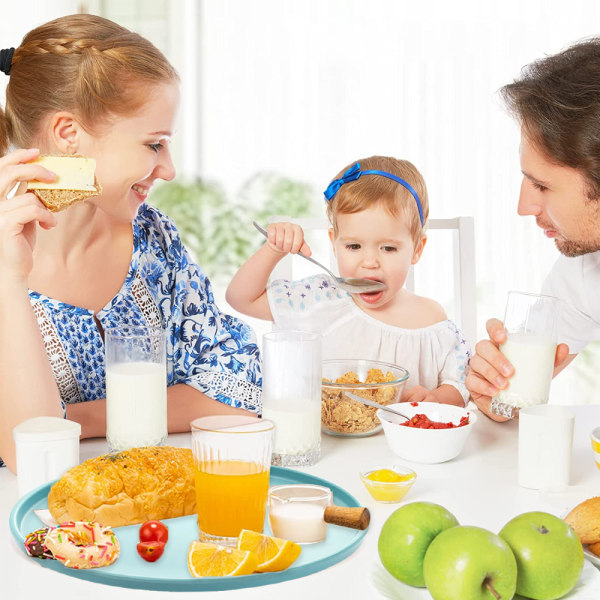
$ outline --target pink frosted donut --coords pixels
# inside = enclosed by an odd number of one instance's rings
[[[50,528],[44,542],[47,548],[51,551],[55,558],[69,568],[82,569],[94,568],[107,566],[116,561],[120,552],[120,547],[118,539],[109,527],[104,527],[97,522],[74,521],[64,523],[56,527]]]

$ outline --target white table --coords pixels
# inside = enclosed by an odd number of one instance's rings
[[[589,435],[592,427],[600,425],[600,406],[570,407],[576,413],[571,486],[562,492],[543,492],[518,488],[516,478],[517,456],[517,422],[497,424],[481,416],[462,454],[451,462],[435,465],[408,464],[418,473],[417,481],[406,498],[406,502],[422,500],[440,503],[455,514],[461,524],[477,525],[496,532],[511,518],[524,511],[543,510],[561,516],[570,508],[587,497],[600,494],[600,473],[593,461]],[[322,437],[322,459],[314,467],[306,468],[307,472],[327,479],[343,487],[371,510],[371,525],[361,545],[351,556],[326,570],[301,578],[273,585],[219,592],[204,592],[203,598],[247,600],[273,598],[292,600],[354,598],[369,599],[384,598],[377,582],[382,570],[377,555],[377,542],[380,529],[387,517],[401,505],[395,504],[375,504],[364,488],[358,475],[361,466],[381,462],[402,461],[393,457],[382,433],[371,437],[357,439]],[[41,566],[40,562],[26,556],[17,545],[8,527],[9,512],[18,498],[16,477],[5,468],[0,470],[0,538],[5,545],[0,555],[0,597],[9,600],[28,597],[95,600],[140,598],[160,599],[168,597],[198,598],[198,592],[170,593],[128,589],[102,585],[70,577]],[[105,440],[82,441],[80,457],[82,461],[106,452]],[[169,435],[169,445],[189,446],[189,434]],[[600,598],[600,587],[589,597]]]

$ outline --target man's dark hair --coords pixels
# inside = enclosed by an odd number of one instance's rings
[[[587,193],[590,198],[600,198],[600,37],[581,41],[559,53],[536,61],[523,68],[520,78],[501,88],[501,94],[509,109],[521,124],[524,132],[534,145],[553,162],[580,170],[586,178],[588,185]]]

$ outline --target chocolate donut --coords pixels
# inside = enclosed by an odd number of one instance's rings
[[[42,559],[54,559],[52,552],[46,547],[45,542],[46,537],[49,528],[46,527],[35,531],[28,534],[25,539],[24,544],[27,554],[32,557]]]

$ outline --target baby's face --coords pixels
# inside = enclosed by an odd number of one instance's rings
[[[340,274],[344,277],[366,278],[384,282],[387,287],[385,291],[372,294],[362,294],[354,296],[356,302],[372,309],[384,307],[395,298],[404,285],[411,265],[419,256],[415,254],[414,243],[408,225],[402,217],[392,217],[380,203],[365,210],[351,214],[336,214],[337,236],[332,240]]]

